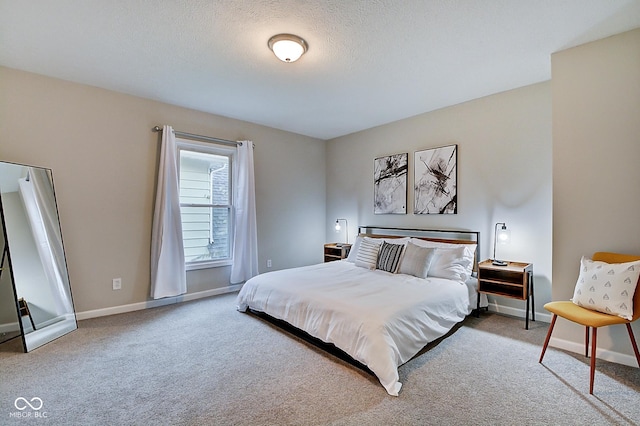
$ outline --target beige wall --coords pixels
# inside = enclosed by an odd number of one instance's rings
[[[100,89],[0,67],[0,160],[52,168],[53,172],[72,289],[76,310],[81,312],[132,304],[147,301],[150,287],[149,268],[150,236],[159,140],[159,135],[150,131],[154,125],[170,124],[177,130],[232,140],[253,140],[255,144],[255,161],[260,269],[264,273],[267,259],[273,259],[273,270],[322,261],[322,246],[325,236],[325,142],[319,140],[240,121]],[[229,271],[227,267],[188,272],[188,293],[228,287]],[[122,290],[112,291],[112,278],[122,277]]]
[[[339,218],[348,218],[351,241],[355,237],[358,225],[365,225],[474,230],[481,232],[481,258],[491,257],[495,222],[506,222],[512,233],[512,244],[499,247],[498,257],[518,261],[533,262],[536,288],[536,311],[543,313],[542,305],[551,299],[552,168],[551,123],[551,84],[546,82],[479,99],[360,132],[329,141],[327,147],[327,223]],[[458,144],[458,215],[413,215],[413,156],[415,151],[452,144]],[[373,215],[373,164],[375,158],[396,153],[409,153],[408,215]],[[491,301],[500,305],[491,307],[502,312],[523,316],[525,303],[499,297]],[[335,241],[337,236],[328,230],[327,241]]]
[[[553,218],[554,224],[553,243],[553,299],[568,299],[573,295],[581,255],[589,256],[596,251],[609,251],[640,254],[640,189],[640,29],[556,53],[552,57],[553,132]],[[624,326],[614,326],[598,332],[598,343],[601,357],[636,365],[631,346]],[[552,344],[578,352],[582,351],[583,329],[559,319]],[[640,336],[640,327],[634,323],[635,334]],[[614,353],[626,354],[625,358],[616,357]]]

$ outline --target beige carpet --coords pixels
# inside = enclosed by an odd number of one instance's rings
[[[0,424],[105,425],[443,425],[640,425],[640,369],[599,361],[594,396],[588,394],[588,359],[550,348],[542,366],[537,361],[548,324],[535,322],[529,331],[523,329],[523,320],[485,313],[479,318],[470,317],[454,332],[399,369],[403,388],[399,397],[388,396],[375,377],[254,316],[235,311],[235,293],[156,309],[81,321],[78,330],[28,354],[17,353],[13,344],[0,345]],[[33,416],[16,418],[15,400],[41,398],[40,418],[28,407],[19,413]]]

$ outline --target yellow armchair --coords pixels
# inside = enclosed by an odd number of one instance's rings
[[[591,310],[579,306],[570,301],[555,301],[545,304],[544,308],[553,314],[552,318],[542,350],[539,361],[541,364],[545,354],[553,329],[558,316],[578,324],[585,326],[585,356],[589,357],[589,330],[591,329],[590,389],[588,393],[593,394],[597,340],[597,328],[617,324],[625,324],[630,338],[637,361],[640,367],[640,353],[630,324],[640,317],[640,291],[637,282],[633,300],[633,319],[627,319],[617,316]],[[598,252],[593,255],[593,260],[609,263],[623,263],[640,260],[640,256],[603,252]]]

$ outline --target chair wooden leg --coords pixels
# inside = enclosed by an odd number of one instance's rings
[[[589,357],[589,332],[590,327],[586,325],[585,330],[585,357]]]
[[[557,314],[553,314],[552,320],[550,324],[546,338],[543,347],[539,360],[539,363],[542,363],[543,358],[545,354],[554,326],[557,319]]]
[[[626,325],[628,332],[634,351],[639,367],[640,365],[640,353],[633,333],[632,328],[630,323],[627,323]]]
[[[593,394],[594,379],[595,373],[596,356],[597,340],[597,327],[593,327],[592,330],[591,356],[590,371],[590,389],[588,393]]]

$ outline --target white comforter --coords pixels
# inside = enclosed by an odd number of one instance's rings
[[[248,308],[266,313],[275,318],[283,320],[321,340],[335,345],[366,366],[373,372],[390,395],[397,396],[402,385],[399,381],[398,367],[409,360],[428,343],[444,335],[457,323],[463,320],[473,309],[476,291],[463,283],[439,278],[420,279],[412,276],[362,268],[346,261],[337,261],[315,265],[260,274],[246,282],[237,298],[238,310],[245,312]]]

